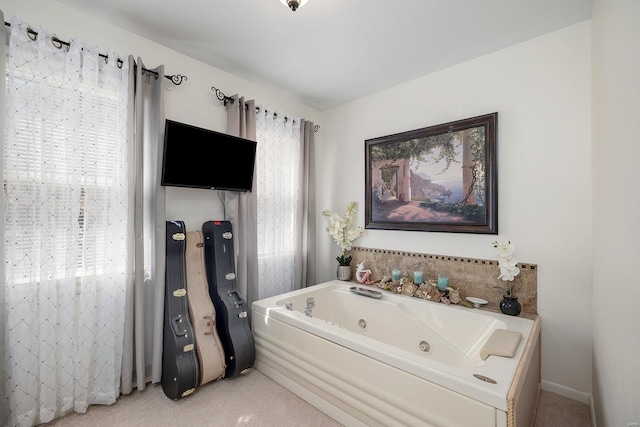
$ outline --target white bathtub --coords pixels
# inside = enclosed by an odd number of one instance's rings
[[[535,415],[539,386],[539,321],[457,306],[441,304],[382,291],[383,298],[375,299],[350,293],[353,283],[332,281],[282,295],[254,302],[252,306],[252,323],[256,348],[256,368],[345,425],[486,426],[529,426]],[[523,337],[513,358],[490,355],[485,361],[480,356],[480,351],[495,328],[521,332]],[[314,298],[310,317],[304,314],[308,298]],[[496,382],[481,381],[478,376]]]

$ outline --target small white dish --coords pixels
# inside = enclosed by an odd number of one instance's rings
[[[482,304],[483,305],[489,303],[486,300],[474,297],[466,297],[467,300],[473,304],[474,308],[480,308]]]

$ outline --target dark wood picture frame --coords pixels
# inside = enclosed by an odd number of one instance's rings
[[[494,234],[498,234],[497,189],[497,112],[406,132],[365,140],[365,229],[377,229]]]

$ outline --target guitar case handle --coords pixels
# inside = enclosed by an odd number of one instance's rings
[[[231,296],[235,295],[237,299],[237,300],[235,303],[236,307],[240,307],[239,306],[244,304],[245,303],[244,299],[240,296],[239,292],[235,290],[231,290],[227,292],[229,296]]]
[[[187,329],[181,329],[182,318],[180,314],[172,319],[171,324],[173,330],[175,335],[178,336],[185,336],[187,333]]]
[[[239,307],[244,306],[245,302],[238,291],[234,290],[230,290],[226,292],[230,296],[236,295],[236,300],[234,303],[236,308],[241,308]],[[238,317],[243,318],[247,317],[247,314],[246,310],[244,310],[238,314]]]

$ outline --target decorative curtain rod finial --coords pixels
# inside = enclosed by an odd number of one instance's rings
[[[169,79],[174,85],[180,85],[183,81],[187,81],[188,80],[187,76],[186,76],[178,74],[174,75],[165,75],[165,78]]]
[[[225,107],[227,103],[231,103],[232,104],[234,103],[234,99],[225,95],[223,92],[216,88],[212,86],[210,90],[214,91],[217,99],[224,102]]]

